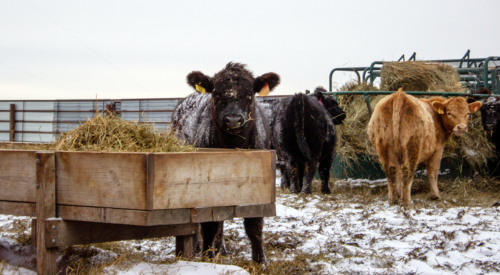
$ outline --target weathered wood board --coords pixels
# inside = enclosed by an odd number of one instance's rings
[[[8,201],[27,202],[36,202],[36,162],[35,151],[4,150],[0,150],[0,200]]]
[[[162,213],[155,210],[167,210],[246,205],[273,204],[275,200],[275,151],[253,150],[208,150],[203,152],[189,153],[107,153],[85,152],[50,152],[55,155],[56,193],[57,206],[69,206],[63,209],[66,216],[70,216],[68,207],[93,207],[102,209],[87,209],[83,212],[79,210],[73,213],[74,217],[81,216],[81,220],[85,220],[84,216],[100,215],[106,217],[104,222],[113,222],[125,224],[164,224],[164,219],[173,215],[169,212]],[[8,150],[0,150],[0,189],[0,202],[36,202],[36,151]],[[222,219],[233,214],[214,212],[212,219]],[[116,209],[156,211],[150,215],[146,215],[142,212],[118,211]],[[27,207],[23,212],[29,212]],[[91,217],[89,221],[96,221]]]
[[[152,209],[166,209],[187,208],[258,204],[266,204],[274,202],[274,191],[275,185],[274,170],[275,160],[271,151],[233,151],[231,152],[211,152],[160,154],[154,154],[152,160],[154,169],[149,181],[149,188],[153,190],[153,202]]]
[[[147,208],[147,201],[146,197],[147,189],[147,154],[133,153],[104,153],[82,152],[56,152],[57,176],[57,203],[67,205],[121,208],[144,210]]]

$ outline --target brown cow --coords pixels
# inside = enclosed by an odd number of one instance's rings
[[[419,99],[404,93],[400,88],[399,91],[382,99],[375,108],[368,126],[368,133],[373,146],[378,154],[388,181],[388,195],[390,203],[397,203],[402,198],[401,204],[407,205],[411,204],[411,185],[413,180],[414,172],[419,164],[426,166],[431,189],[431,198],[440,199],[437,183],[437,177],[445,143],[452,133],[459,136],[467,132],[468,114],[477,111],[481,106],[480,101],[467,104],[464,98],[456,98],[446,99],[442,97],[434,97],[427,99]]]

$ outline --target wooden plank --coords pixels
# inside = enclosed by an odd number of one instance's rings
[[[213,210],[213,221],[217,221],[232,220],[235,216],[235,207],[214,207]]]
[[[154,153],[154,209],[165,209],[188,208],[220,206],[227,206],[271,203],[271,185],[276,184],[272,168],[273,159],[271,151],[227,151],[229,152],[167,153]]]
[[[276,216],[276,209],[275,204],[266,204],[262,205],[252,205],[236,206],[235,209],[235,217],[241,217],[245,218],[256,217],[267,217]]]
[[[56,217],[56,186],[55,163],[55,154],[52,152],[36,152],[36,177],[37,181],[36,204],[36,216],[38,221],[44,221],[47,219]],[[56,274],[56,250],[47,246],[45,242],[46,231],[44,226],[36,226],[37,254],[37,275],[49,275]]]
[[[148,226],[122,225],[102,223],[98,223],[74,221],[68,221],[60,219],[45,220],[45,227],[47,234],[44,239],[44,243],[49,247],[58,247],[82,244],[86,244],[106,242],[128,240],[163,237],[170,236],[180,236],[197,234],[198,230],[198,224],[188,223],[190,224],[174,225]]]
[[[83,152],[57,152],[56,156],[57,160],[57,176],[58,180],[57,191],[57,204],[102,207],[121,208],[143,210],[147,210],[147,155],[142,153],[105,153]]]
[[[227,206],[225,207],[217,207],[195,208],[191,209],[191,223],[198,223],[216,221],[232,220],[235,215],[235,206]]]
[[[31,219],[31,245],[34,247],[38,246],[37,245],[37,241],[36,237],[37,233],[36,224],[36,219]]]
[[[14,202],[0,201],[0,214],[12,215],[19,216],[36,216],[36,204],[34,203]]]
[[[58,205],[57,208],[58,217],[59,217],[65,220],[82,221],[105,223],[120,224],[144,226],[181,224],[190,223],[190,209],[155,210],[150,211],[123,209],[92,207]]]
[[[211,207],[201,207],[199,208],[195,208],[191,209],[191,222],[194,223],[210,222],[213,221],[213,208]]]
[[[178,224],[183,224],[191,222],[190,213],[190,209],[168,209],[164,210],[158,210],[148,211],[148,226],[155,225]]]
[[[184,236],[176,236],[176,256],[188,258],[192,257],[194,253],[193,252],[193,235],[188,235]]]
[[[4,150],[0,150],[0,200],[7,201],[32,202],[36,202],[36,174],[35,151]]]
[[[276,152],[275,150],[271,150],[272,154],[271,159],[273,160],[271,166],[272,176],[274,180],[274,182],[271,186],[271,203],[275,203],[276,199]]]
[[[152,154],[148,154],[148,159],[147,184],[147,210],[153,210],[153,206],[154,196],[153,197],[154,191],[154,155]]]

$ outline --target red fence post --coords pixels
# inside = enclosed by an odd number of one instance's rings
[[[10,104],[10,141],[15,141],[15,104]]]

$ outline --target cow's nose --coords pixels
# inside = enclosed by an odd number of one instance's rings
[[[468,126],[465,124],[461,124],[456,126],[457,130],[457,131],[462,132],[467,132],[468,130]]]
[[[240,127],[243,123],[244,122],[244,118],[240,115],[227,115],[224,120],[226,127],[227,128],[232,129]]]
[[[492,130],[494,125],[492,124],[486,124],[486,128],[491,130],[491,128]]]

